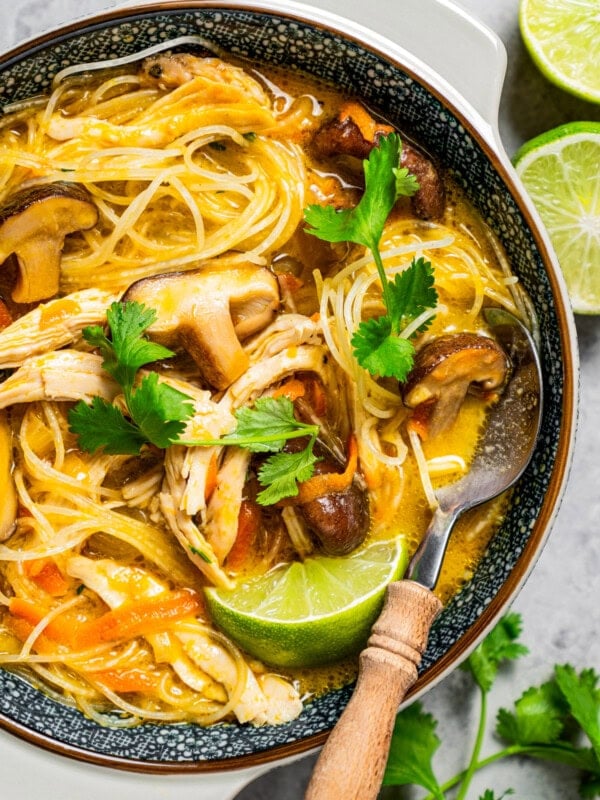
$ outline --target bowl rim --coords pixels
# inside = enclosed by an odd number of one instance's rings
[[[558,264],[542,224],[511,166],[503,156],[492,127],[447,83],[453,97],[448,97],[434,82],[436,75],[428,66],[399,45],[362,25],[310,6],[305,7],[283,0],[216,0],[150,0],[141,4],[139,0],[118,8],[110,8],[51,29],[18,44],[0,57],[0,72],[13,62],[32,55],[60,39],[87,32],[93,35],[94,28],[135,16],[150,16],[157,13],[201,9],[227,9],[258,13],[270,13],[326,31],[330,31],[374,54],[402,71],[422,86],[455,116],[477,143],[500,177],[523,217],[543,261],[553,297],[559,330],[564,375],[560,432],[550,480],[540,509],[526,543],[509,576],[473,624],[419,679],[406,696],[401,707],[415,700],[444,678],[465,659],[496,623],[503,610],[514,600],[534,566],[549,535],[565,490],[572,461],[577,422],[579,366],[575,324]],[[153,774],[222,772],[262,765],[307,753],[323,744],[331,731],[319,732],[295,741],[248,754],[207,761],[153,761],[103,754],[54,739],[0,713],[0,728],[48,751],[99,766],[134,772]],[[421,63],[427,74],[424,78],[417,70]],[[406,54],[415,65],[405,63],[402,59]],[[322,19],[313,19],[310,13],[317,13]]]

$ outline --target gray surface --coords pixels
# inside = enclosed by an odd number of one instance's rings
[[[586,666],[600,667],[600,614],[598,604],[600,585],[600,553],[595,522],[600,518],[597,455],[600,448],[600,320],[592,317],[577,319],[581,361],[581,407],[578,440],[568,490],[549,541],[535,569],[512,608],[523,615],[526,641],[532,653],[501,677],[491,699],[490,720],[499,706],[506,706],[530,685],[543,682],[549,675],[553,664],[569,661],[579,668]],[[463,0],[462,6],[489,25],[503,40],[508,50],[508,69],[500,112],[500,131],[507,153],[512,154],[523,141],[562,122],[579,119],[600,120],[600,108],[578,101],[547,83],[531,63],[521,43],[517,25],[518,0]],[[44,797],[65,800],[96,797],[162,798],[182,800],[203,795],[201,778],[143,778],[102,771],[42,754],[32,748],[17,746],[12,738],[0,733],[0,763],[7,766],[7,758],[20,758],[19,780],[12,785],[11,797],[20,800],[28,799],[44,772],[54,775],[56,761],[70,766],[61,773],[63,784],[47,783]],[[470,750],[476,723],[476,696],[463,672],[456,672],[426,695],[424,706],[440,720],[438,730],[444,743],[435,761],[442,779],[462,768]],[[576,779],[571,771],[516,760],[488,768],[474,783],[469,798],[477,798],[488,785],[500,794],[511,785],[516,791],[516,797],[528,800],[574,800],[578,797]],[[102,8],[120,6],[116,0],[18,0],[0,6],[0,49],[40,31]],[[290,800],[300,798],[312,766],[312,758],[306,758],[290,766],[271,771],[239,794],[240,800]],[[388,24],[402,0],[379,0],[373,8],[373,25],[393,39],[393,26]],[[321,0],[317,5],[351,17],[364,5],[364,0]],[[394,796],[414,799],[422,794],[405,790]],[[489,751],[495,745],[490,739],[486,744]],[[222,799],[229,793],[223,788]]]

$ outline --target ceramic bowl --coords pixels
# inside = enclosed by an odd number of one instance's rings
[[[234,54],[302,70],[336,84],[341,90],[362,98],[422,144],[449,169],[503,243],[514,270],[531,296],[540,324],[545,403],[541,434],[532,462],[516,488],[507,516],[468,585],[449,603],[433,627],[412,700],[455,667],[491,627],[516,594],[533,565],[549,531],[564,486],[572,448],[576,406],[577,359],[573,325],[564,286],[541,225],[500,146],[495,121],[504,70],[504,51],[497,38],[442,0],[406,0],[406,26],[393,38],[409,43],[407,50],[357,25],[314,9],[284,2],[200,2],[176,0],[117,10],[64,27],[13,50],[0,62],[0,105],[46,91],[55,73],[69,64],[121,57],[173,38],[198,34]],[[57,703],[9,672],[0,671],[0,725],[28,740],[55,751],[99,764],[149,771],[207,771],[245,767],[304,752],[321,744],[350,697],[352,687],[332,691],[308,704],[299,718],[283,726],[258,728],[231,724],[204,729],[194,725],[160,726],[149,724],[136,729],[103,729],[74,710]],[[469,48],[468,67],[449,42]]]

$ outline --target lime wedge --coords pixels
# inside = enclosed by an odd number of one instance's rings
[[[364,646],[382,605],[387,584],[401,576],[406,568],[407,554],[404,540],[400,538],[394,541],[375,541],[345,557],[313,556],[304,561],[280,566],[263,575],[243,581],[232,590],[213,588],[206,589],[207,604],[214,623],[246,652],[271,665],[286,667],[308,667],[335,661],[357,652]]]
[[[592,102],[600,102],[600,8],[598,0],[520,0],[519,23],[522,37],[531,57],[545,76],[563,89]]]
[[[514,157],[515,166],[547,229],[561,266],[574,311],[583,314],[600,314],[600,123],[579,122],[562,125],[525,143]]]

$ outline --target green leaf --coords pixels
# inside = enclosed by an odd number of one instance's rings
[[[567,709],[556,685],[553,681],[544,684],[539,687],[531,687],[517,700],[512,713],[503,708],[498,711],[496,732],[501,738],[511,743],[524,745],[535,744],[552,744],[558,741],[564,728],[565,716]]]
[[[269,457],[258,470],[258,477],[260,484],[266,488],[257,495],[257,501],[263,505],[271,505],[286,497],[296,496],[298,492],[298,483],[309,479],[313,475],[315,463],[320,460],[314,455],[312,445],[297,453],[278,453]]]
[[[373,375],[384,377],[394,377],[400,381],[404,381],[413,365],[414,355],[414,347],[409,340],[391,334],[391,320],[387,315],[362,322],[353,336],[351,342],[354,354],[359,364]]]
[[[555,670],[555,678],[558,686],[568,705],[571,714],[581,727],[588,737],[597,756],[600,760],[600,691],[597,686],[598,676],[593,669],[585,669],[578,675],[572,665],[556,665]]]
[[[404,177],[398,178],[396,174],[399,167],[401,148],[401,140],[397,134],[393,133],[379,139],[378,146],[372,149],[367,160],[363,162],[365,178],[365,190],[356,208],[337,211],[331,206],[309,205],[303,214],[309,226],[307,232],[321,239],[331,242],[352,242],[364,245],[372,250],[377,249],[386,221],[398,197],[398,189],[403,190],[407,182]]]
[[[145,376],[137,388],[131,394],[128,405],[132,418],[146,439],[160,448],[165,448],[177,440],[180,434],[185,428],[185,421],[192,415],[194,407],[191,398],[165,383],[160,383],[156,372],[152,372]]]
[[[440,740],[436,733],[437,722],[431,715],[423,712],[421,704],[417,702],[397,715],[394,727],[383,783],[385,785],[406,785],[415,784],[423,787],[437,797],[441,795],[441,789],[433,771],[432,759],[440,744]]]
[[[96,395],[89,406],[85,402],[81,401],[69,411],[68,416],[70,430],[78,435],[80,447],[93,454],[102,447],[107,454],[125,454],[138,455],[143,445],[147,443],[147,439],[139,429],[125,418],[120,409]]]
[[[282,449],[290,434],[295,436],[299,433],[306,435],[311,435],[315,433],[315,426],[302,423],[295,418],[293,401],[284,396],[275,398],[271,397],[258,398],[252,408],[242,407],[236,411],[237,426],[234,432],[226,437],[228,444],[236,444],[237,440],[245,440],[256,438],[256,442],[243,444],[252,452],[276,452]],[[268,433],[269,437],[282,436],[274,441],[265,441],[264,438]]]
[[[143,332],[156,320],[156,311],[136,302],[114,302],[106,313],[111,333],[110,341],[99,326],[94,326],[84,329],[83,334],[87,342],[100,349],[104,358],[103,367],[120,384],[127,396],[133,385],[136,373],[141,366],[165,358],[169,358],[175,355],[172,351],[143,337]]]
[[[512,613],[506,615],[486,637],[483,641],[471,654],[462,668],[471,672],[476,682],[484,692],[489,692],[496,677],[498,666],[503,660],[513,660],[528,653],[528,649],[516,641],[520,634],[522,625],[520,614]]]
[[[396,193],[397,197],[404,196],[411,196],[419,190],[420,186],[415,175],[409,172],[407,168],[394,168],[393,171],[396,178]]]
[[[438,296],[434,286],[434,278],[432,265],[422,257],[417,260],[414,259],[408,268],[402,272],[395,275],[394,281],[389,283],[390,306],[388,312],[392,322],[392,328],[394,332],[399,333],[411,321],[428,309],[436,307]],[[422,331],[432,322],[431,318],[414,333]]]
[[[491,790],[487,789],[484,794],[480,796],[479,800],[502,800],[507,796],[515,794],[514,790],[512,788],[508,788],[502,795],[498,796]]]

